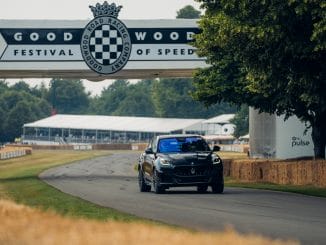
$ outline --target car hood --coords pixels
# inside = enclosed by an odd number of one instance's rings
[[[158,156],[171,161],[172,164],[177,165],[199,165],[211,163],[211,153],[209,152],[200,152],[196,153],[176,153],[162,154],[158,154]]]

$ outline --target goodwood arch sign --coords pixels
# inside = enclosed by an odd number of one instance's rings
[[[123,23],[123,22],[117,19],[121,6],[117,7],[114,3],[110,5],[105,1],[103,5],[97,4],[96,7],[91,6],[92,11],[95,19],[88,23],[84,30],[81,40],[81,52],[84,60],[89,67],[95,72],[103,74],[114,74],[123,68],[128,61],[131,53],[132,46],[130,36],[127,28]]]
[[[177,19],[173,20],[119,20],[118,16],[122,6],[105,3],[89,6],[95,18],[89,21],[59,20],[55,21],[31,20],[0,20],[0,78],[41,77],[51,77],[84,78],[94,80],[101,80],[107,78],[134,78],[167,77],[191,77],[194,69],[206,66],[205,59],[197,56],[194,48],[190,44],[193,40],[193,35],[199,32],[196,20]]]

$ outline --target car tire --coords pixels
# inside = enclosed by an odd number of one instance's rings
[[[157,194],[161,194],[165,192],[165,189],[162,185],[161,187],[160,180],[160,179],[156,170],[154,170],[153,183],[153,188],[155,193]]]
[[[211,186],[213,194],[214,193],[223,193],[224,189],[224,182],[223,180],[221,181],[217,181],[213,182]]]
[[[224,189],[224,184],[222,183],[215,183],[217,184],[213,184],[212,187],[212,192],[215,193],[223,193]]]
[[[142,170],[139,170],[138,179],[139,186],[140,192],[149,192],[151,189],[151,185],[146,184],[143,174]]]
[[[223,172],[220,172],[213,181],[211,186],[213,194],[214,193],[223,193],[224,189],[224,181]]]
[[[197,192],[202,193],[203,193],[207,192],[208,186],[209,185],[201,185],[197,186]]]

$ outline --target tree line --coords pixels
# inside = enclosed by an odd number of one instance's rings
[[[192,79],[178,78],[180,79],[165,79],[143,80],[136,83],[131,83],[126,80],[116,80],[109,86],[103,89],[102,93],[98,96],[92,97],[90,93],[86,91],[81,80],[52,79],[48,88],[43,83],[39,86],[31,87],[25,82],[21,81],[10,87],[4,80],[0,82],[0,142],[9,142],[22,135],[22,128],[23,124],[35,121],[49,116],[54,113],[65,114],[82,114],[128,116],[157,117],[180,118],[207,118],[226,113],[232,113],[236,112],[237,108],[226,103],[217,104],[207,107],[203,104],[193,99],[190,94],[193,90]]]

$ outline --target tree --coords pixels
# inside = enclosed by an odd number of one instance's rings
[[[135,84],[131,84],[125,80],[116,80],[115,82],[102,91],[101,96],[93,99],[91,103],[90,110],[96,114],[112,115],[121,116],[155,116],[154,108],[151,96],[152,80],[144,80],[140,81]]]
[[[46,86],[44,82],[41,82],[41,84],[33,87],[30,89],[30,93],[35,96],[41,98],[45,99],[49,97],[49,90]]]
[[[285,114],[287,118],[292,115],[296,115],[299,119],[310,124],[313,137],[315,158],[325,158],[326,133],[326,19],[325,3],[321,1],[282,0],[270,1],[260,0],[254,1],[244,0],[212,1],[198,0],[206,11],[200,22],[201,33],[197,35],[194,45],[198,48],[198,55],[207,57],[207,61],[211,66],[198,72],[195,77],[195,90],[194,97],[208,105],[223,101],[231,102],[239,105],[245,103],[263,112],[280,114]]]
[[[24,91],[28,93],[31,93],[31,90],[29,86],[26,82],[22,81],[20,81],[11,86],[12,89],[18,91]]]
[[[116,80],[115,82],[102,91],[101,96],[94,101],[92,106],[97,113],[99,114],[108,115],[112,115],[112,114],[119,106],[122,100],[123,101],[126,97],[129,83],[125,80]]]
[[[138,116],[149,117],[155,115],[154,106],[152,100],[151,94],[152,84],[152,80],[142,80],[135,84],[129,85],[127,90],[126,97],[121,102],[116,109],[113,114],[121,116]]]
[[[4,135],[3,127],[4,129],[4,123],[6,116],[5,112],[1,109],[1,106],[0,109],[0,146]]]
[[[234,118],[229,121],[237,126],[236,127],[233,135],[237,138],[238,138],[241,136],[248,134],[249,130],[249,108],[247,105],[243,105],[239,108],[241,109],[236,113]]]
[[[8,91],[8,86],[6,82],[4,81],[6,80],[0,80],[0,94],[6,91],[7,89]]]
[[[35,119],[30,118],[32,117],[33,112],[27,101],[23,100],[24,101],[19,101],[10,111],[7,115],[4,126],[6,139],[9,141],[13,141],[16,137],[20,137],[22,133],[22,128],[23,124],[29,122]]]
[[[200,18],[201,11],[195,9],[193,6],[189,5],[188,5],[177,11],[177,15],[176,18],[192,19],[196,19]]]
[[[80,80],[79,80],[52,79],[51,84],[47,100],[51,103],[53,108],[59,113],[65,114],[80,114],[85,112],[88,110],[89,102],[89,94],[85,92],[85,88]]]
[[[15,138],[20,136],[22,132],[22,127],[24,123],[27,123],[49,116],[50,112],[50,106],[46,100],[37,97],[25,91],[20,91],[15,88],[7,88],[7,90],[0,94],[0,120],[1,118],[0,127],[0,142],[4,142],[11,141]]]
[[[193,89],[192,79],[182,78],[176,79],[159,79],[154,82],[152,92],[152,96],[156,114],[160,117],[192,118],[205,118],[225,113],[231,113],[236,111],[236,109],[225,103],[217,104],[208,108],[202,104],[192,98],[190,94]]]

